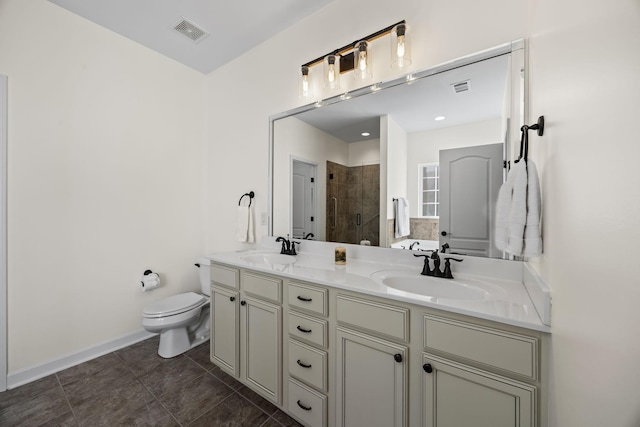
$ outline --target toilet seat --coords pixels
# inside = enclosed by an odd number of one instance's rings
[[[188,311],[204,304],[208,300],[204,296],[193,292],[185,293],[171,296],[146,306],[143,311],[143,318],[156,318],[176,315]]]

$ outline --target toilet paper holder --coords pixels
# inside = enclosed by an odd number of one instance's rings
[[[160,283],[159,273],[154,273],[152,270],[146,269],[143,274],[143,278],[140,282],[142,292],[147,291],[157,288]]]

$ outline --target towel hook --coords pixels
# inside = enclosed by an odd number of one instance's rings
[[[241,203],[242,201],[245,196],[248,196],[250,200],[248,206],[250,207],[253,199],[255,195],[254,191],[251,191],[248,193],[243,194],[239,200],[238,206],[241,206]]]
[[[521,134],[520,152],[519,156],[515,163],[519,162],[523,157],[526,163],[528,156],[528,130],[537,130],[538,136],[542,136],[544,132],[544,116],[539,116],[537,123],[530,125],[523,125],[521,128],[522,136]]]

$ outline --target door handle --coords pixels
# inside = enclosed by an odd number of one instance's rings
[[[361,215],[362,214],[358,213],[356,215],[356,225],[359,226],[361,225]]]

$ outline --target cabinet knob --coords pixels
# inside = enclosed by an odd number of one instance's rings
[[[243,306],[247,305],[246,304],[246,301],[243,300],[243,302],[242,300],[240,304]]]
[[[432,365],[428,363],[427,363],[423,365],[423,370],[427,373],[432,373],[433,371]]]
[[[233,296],[232,296],[228,299],[232,302],[235,301],[236,298]]]
[[[403,358],[401,354],[399,353],[394,355],[394,360],[399,363],[403,361]]]
[[[296,402],[298,406],[302,409],[306,411],[310,411],[312,408],[313,407],[308,407],[303,405],[300,401],[299,399],[297,402]]]
[[[447,236],[447,232],[446,231],[442,231],[440,234],[443,236]]]

